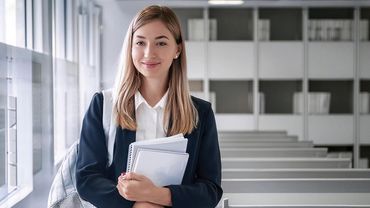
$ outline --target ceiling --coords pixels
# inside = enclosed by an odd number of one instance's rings
[[[242,7],[259,7],[257,6],[266,7],[283,7],[296,6],[303,7],[301,6],[317,7],[330,6],[328,7],[359,6],[370,6],[370,0],[244,0],[242,5],[216,5],[219,6]],[[203,7],[216,6],[214,5],[210,5],[207,0],[115,0],[119,3],[125,5],[142,5],[155,4],[166,5],[176,7]]]

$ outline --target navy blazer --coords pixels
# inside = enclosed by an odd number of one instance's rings
[[[128,208],[133,206],[134,202],[127,200],[121,196],[116,188],[117,180],[120,174],[126,170],[128,149],[130,143],[135,141],[136,132],[117,127],[113,157],[113,162],[111,166],[107,167],[108,156],[106,140],[102,123],[103,99],[102,93],[96,93],[93,98],[84,118],[82,128],[77,161],[76,166],[76,175],[77,189],[80,195],[84,200],[88,201],[97,207],[124,208]],[[199,120],[196,128],[189,134],[184,135],[188,140],[187,153],[189,153],[189,159],[181,185],[174,185],[166,186],[170,189],[173,207],[178,208],[198,208],[214,208],[218,203],[221,198],[223,192],[221,186],[221,163],[216,124],[213,112],[210,103],[197,98],[192,97],[192,100],[198,112]],[[176,115],[172,118],[176,119]]]

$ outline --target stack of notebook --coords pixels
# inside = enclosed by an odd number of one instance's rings
[[[176,185],[181,184],[186,167],[189,155],[186,153],[186,149],[188,140],[181,134],[180,134],[169,137],[139,141],[130,144],[129,148],[127,164],[127,172],[134,172],[146,176],[157,186]]]

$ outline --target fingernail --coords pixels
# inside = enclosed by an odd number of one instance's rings
[[[121,175],[122,176],[126,175],[126,172],[122,172]]]

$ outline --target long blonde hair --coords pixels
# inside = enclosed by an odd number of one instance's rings
[[[115,84],[113,92],[114,108],[117,114],[116,122],[122,127],[131,130],[137,130],[137,125],[135,115],[135,92],[139,90],[142,82],[142,77],[133,64],[131,52],[133,35],[138,28],[155,20],[159,20],[164,23],[174,37],[181,51],[179,58],[173,60],[169,70],[168,93],[167,103],[164,112],[164,126],[168,128],[166,133],[168,136],[180,133],[190,133],[196,127],[198,120],[198,113],[191,99],[189,92],[189,88],[187,76],[186,59],[185,46],[179,22],[174,12],[169,7],[153,5],[145,8],[136,15],[129,26],[122,49],[121,62],[118,68]]]

